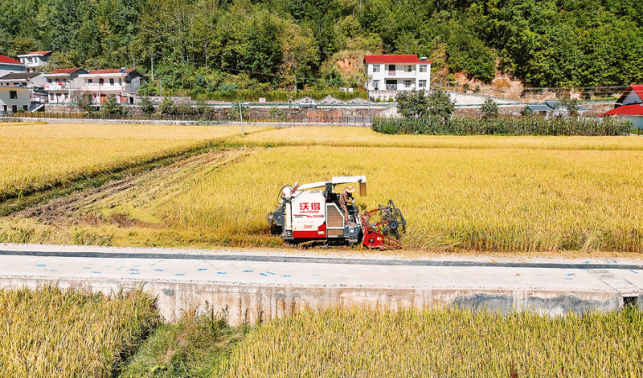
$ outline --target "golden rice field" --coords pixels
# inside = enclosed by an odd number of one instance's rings
[[[127,125],[73,124],[0,124],[0,198],[41,189],[52,185],[122,168],[176,153],[212,141],[222,141],[241,132],[239,127]],[[267,129],[259,127],[245,127],[249,133]]]
[[[503,315],[456,310],[365,311],[356,309],[352,311],[329,310],[321,313],[305,312],[266,323],[247,335],[230,357],[219,376],[236,377],[493,377],[638,377],[643,376],[643,315],[633,310],[579,316],[571,314],[555,318],[529,313]]]
[[[145,294],[138,292],[117,295],[111,299],[99,294],[85,294],[48,287],[34,291],[26,290],[0,290],[0,372],[3,377],[24,378],[77,377],[109,377],[124,357],[133,351],[133,346],[160,322],[154,299]]]
[[[442,148],[475,149],[504,148],[533,149],[570,150],[643,150],[643,138],[628,136],[609,137],[553,136],[464,136],[404,135],[387,135],[375,132],[368,128],[358,127],[292,127],[294,128],[275,129],[241,138],[235,140],[266,147],[279,146],[308,146],[317,145],[341,147],[397,147],[420,148]]]
[[[339,148],[315,147],[277,147],[252,154],[236,164],[224,167],[200,181],[187,183],[180,193],[154,209],[154,214],[167,228],[193,231],[208,240],[249,240],[268,233],[265,214],[274,209],[280,188],[285,184],[314,182],[345,175],[363,175],[367,176],[369,196],[356,199],[370,209],[391,199],[403,210],[409,225],[408,233],[403,242],[410,249],[442,250],[519,251],[561,251],[566,250],[643,251],[643,197],[639,194],[643,183],[643,151],[613,151],[494,149]]]

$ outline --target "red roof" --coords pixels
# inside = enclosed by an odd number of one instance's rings
[[[420,61],[416,55],[365,55],[364,60],[366,64],[381,63],[387,64],[388,63],[434,63],[431,61]]]
[[[122,73],[129,73],[135,70],[132,68],[128,68],[130,69],[118,69],[98,70],[94,70],[89,72],[88,74],[103,74]]]
[[[81,70],[81,68],[68,68],[64,69],[57,69],[51,72],[50,74],[70,74],[79,70]]]
[[[31,52],[28,54],[25,55],[46,55],[52,52],[50,51],[36,51],[35,52]]]
[[[611,116],[616,115],[626,115],[643,116],[643,104],[631,104],[629,105],[624,105],[613,109],[601,114],[602,115],[607,115]]]
[[[22,65],[22,63],[21,62],[4,55],[0,55],[0,63]]]
[[[633,91],[643,100],[643,85],[639,84],[631,84],[623,93],[619,98],[616,103],[622,103],[630,92]]]

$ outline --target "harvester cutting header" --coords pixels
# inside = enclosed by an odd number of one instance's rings
[[[356,189],[351,185],[346,186],[339,195],[335,190],[335,186],[353,183],[358,183],[360,196],[366,196],[366,176],[350,176],[348,177],[333,177],[331,181],[324,181],[301,185],[297,183],[293,186],[286,185],[280,191],[278,201],[279,206],[266,216],[272,232],[280,235],[286,241],[293,242],[313,240],[326,240],[354,244],[362,242],[366,247],[384,249],[401,247],[397,239],[405,230],[406,222],[400,210],[394,204],[390,199],[387,206],[379,205],[377,209],[360,213],[353,196]]]

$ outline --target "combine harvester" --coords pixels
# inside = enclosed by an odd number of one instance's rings
[[[379,205],[377,209],[360,213],[349,193],[355,190],[350,186],[345,189],[343,195],[349,200],[342,203],[340,194],[334,192],[335,185],[359,183],[360,196],[366,196],[366,176],[352,176],[350,177],[333,177],[331,181],[325,181],[302,185],[295,183],[294,187],[287,185],[281,189],[278,199],[279,206],[266,216],[273,234],[279,234],[287,242],[323,241],[352,244],[361,243],[368,248],[381,250],[401,247],[398,240],[405,231],[406,222],[400,210],[396,208],[392,200],[389,200],[388,206]],[[345,204],[346,210],[341,206]]]

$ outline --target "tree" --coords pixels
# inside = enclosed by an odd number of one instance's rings
[[[428,98],[428,115],[441,118],[446,123],[448,123],[455,108],[455,104],[451,100],[449,96],[445,91],[440,88],[435,88],[431,93]]]
[[[569,115],[573,117],[576,117],[580,108],[580,104],[579,100],[575,99],[568,98],[562,100],[562,105],[566,108]]]
[[[141,100],[140,106],[141,110],[145,115],[149,116],[154,113],[155,109],[154,105],[153,104],[150,100],[148,96],[144,96]]]
[[[229,112],[229,115],[235,120],[240,117],[240,113],[245,119],[247,116],[247,109],[248,109],[247,105],[241,102],[234,102]]]
[[[101,108],[101,113],[108,115],[129,115],[129,109],[121,105],[116,99],[116,95],[109,95],[107,102],[104,103]]]
[[[487,119],[494,118],[498,117],[499,113],[499,108],[496,102],[494,101],[490,98],[488,98],[484,103],[481,108],[482,116],[483,119]]]
[[[85,91],[77,91],[72,93],[72,104],[76,104],[79,109],[86,112],[91,112],[93,109],[92,98],[93,100],[93,94],[89,92]]]
[[[427,114],[429,105],[429,99],[423,91],[416,91],[414,90],[410,92],[403,92],[397,95],[398,112],[402,114],[406,118],[421,118]]]
[[[173,115],[177,114],[178,110],[178,108],[175,102],[169,97],[164,97],[159,106],[159,110],[161,114],[166,115]]]

